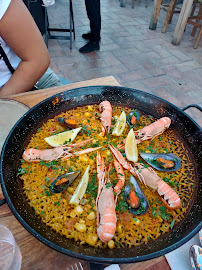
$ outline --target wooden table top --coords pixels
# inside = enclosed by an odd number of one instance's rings
[[[3,204],[5,205],[0,206],[0,224],[7,226],[11,230],[20,249],[22,254],[22,265],[21,270],[59,270],[66,270],[70,265],[75,263],[79,261],[79,260],[60,253],[48,247],[38,240],[33,236],[19,223],[10,210],[7,204]],[[110,76],[101,78],[89,80],[62,86],[18,94],[18,95],[9,96],[9,98],[19,101],[31,107],[35,105],[39,102],[55,94],[68,90],[80,87],[96,85],[111,85],[120,86],[120,84],[116,81],[114,77]],[[167,270],[171,270],[164,256],[151,260],[143,262],[130,264],[124,264],[120,265],[121,270],[130,270],[134,269],[139,270],[161,270],[159,269]],[[87,262],[80,260],[84,269],[85,270],[89,270],[89,266]],[[4,198],[0,188],[0,200]]]

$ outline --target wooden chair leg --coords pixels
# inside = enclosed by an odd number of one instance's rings
[[[131,8],[134,8],[135,4],[135,0],[132,0]]]
[[[197,39],[194,45],[194,49],[196,49],[198,47],[201,36],[202,32],[202,27],[201,25],[200,29]]]
[[[154,0],[154,8],[151,18],[149,28],[151,30],[156,30],[157,22],[160,11],[160,7],[161,7],[162,0]]]
[[[171,22],[173,17],[174,11],[177,1],[178,0],[175,0],[175,2],[172,8],[171,15],[169,21],[169,25]]]
[[[177,0],[171,0],[167,13],[164,25],[162,32],[165,33],[167,28],[167,26],[169,22],[172,18],[173,13],[175,6]]]
[[[154,22],[156,23],[158,19],[160,11],[161,1],[157,1],[157,6],[156,11],[154,15]]]
[[[191,18],[194,14],[196,7],[196,3],[197,5],[198,0],[194,0],[192,10],[190,14],[190,16]]]
[[[197,26],[194,26],[192,31],[191,36],[194,36],[197,30]],[[199,9],[198,15],[202,15],[202,4],[200,4]],[[196,22],[199,22],[200,20],[201,19],[196,19]]]

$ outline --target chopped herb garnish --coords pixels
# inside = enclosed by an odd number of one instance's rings
[[[153,148],[149,146],[148,145],[146,149],[148,149],[151,153],[155,153],[157,150],[157,148],[153,149]]]
[[[160,212],[159,210],[157,214],[162,217],[162,219],[166,220],[164,221],[168,221],[168,220],[170,217],[170,213],[166,212],[166,207],[164,206],[162,206],[159,208]]]
[[[156,197],[155,200],[155,201],[160,204],[163,202],[159,201]]]
[[[166,207],[165,206],[161,206],[159,209],[164,212],[166,209]]]
[[[118,182],[118,180],[115,179],[113,180],[112,181],[114,187]]]
[[[93,142],[92,147],[96,147],[100,146],[99,141],[98,141],[94,143]]]
[[[153,217],[156,217],[157,215],[156,210],[157,208],[156,207],[152,207],[152,213]]]
[[[124,190],[122,190],[119,196],[119,200],[116,206],[116,210],[119,211],[123,212],[128,211],[128,205],[123,196],[124,192]]]
[[[95,185],[96,179],[96,173],[93,173],[93,175],[91,181],[88,185],[86,192],[87,193],[93,197],[96,198],[97,196],[97,190],[98,188],[96,184]]]
[[[59,206],[60,206],[60,203],[58,202],[54,202],[54,205]]]
[[[82,126],[82,128],[86,133],[87,131],[88,136],[91,135],[91,131],[87,129],[89,128],[86,126]]]
[[[112,186],[112,183],[107,183],[106,186],[106,188],[108,188]]]
[[[52,166],[53,171],[54,170],[58,170],[58,167]]]
[[[172,229],[174,225],[175,221],[174,219],[171,223],[170,228]]]
[[[40,161],[40,165],[42,165],[43,167],[43,165],[47,167],[47,168],[51,168],[57,170],[58,168],[54,166],[60,165],[59,164],[59,162],[54,160],[52,161],[48,162],[50,163],[43,162],[45,161]]]
[[[116,171],[114,167],[113,169],[110,170],[109,175],[111,175]]]
[[[26,173],[28,173],[25,168],[18,168],[17,176],[22,175]]]
[[[112,144],[115,148],[116,147],[118,146],[113,142],[111,142],[111,146]]]
[[[47,190],[45,190],[42,194],[42,195],[46,194],[47,196],[51,196],[51,193]]]
[[[127,202],[123,199],[120,199],[117,205],[116,204],[116,209],[117,211],[121,211],[124,212],[128,210],[128,206]]]
[[[144,164],[143,163],[144,168],[148,168],[149,166],[150,165]]]

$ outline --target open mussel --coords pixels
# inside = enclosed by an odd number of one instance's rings
[[[131,175],[129,179],[129,184],[125,186],[124,195],[125,199],[128,204],[128,208],[131,213],[135,215],[142,215],[146,213],[148,211],[149,207],[149,203],[145,195],[141,189],[138,183],[134,177],[134,176]]]
[[[78,125],[77,121],[73,119],[69,119],[61,117],[57,118],[56,117],[56,121],[60,122],[63,126],[71,129],[74,129],[78,127]]]
[[[50,191],[53,193],[61,193],[76,179],[80,172],[81,171],[74,171],[72,172],[71,172],[61,175],[54,180],[50,186]]]
[[[133,128],[135,127],[138,122],[140,118],[140,113],[136,110],[138,109],[135,109],[131,111],[126,117],[126,121],[129,126]]]
[[[169,153],[158,153],[160,154],[152,153],[147,153],[141,152],[140,155],[146,162],[154,168],[160,171],[165,171],[170,172],[178,170],[181,166],[181,160],[175,154]]]

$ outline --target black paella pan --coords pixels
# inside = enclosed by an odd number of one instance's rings
[[[5,199],[14,215],[25,228],[38,239],[50,247],[67,255],[97,263],[128,263],[142,261],[161,256],[179,247],[190,239],[201,229],[202,225],[201,219],[202,213],[202,131],[198,125],[182,110],[168,102],[155,96],[141,91],[123,87],[101,86],[93,86],[75,89],[58,94],[47,99],[38,104],[27,112],[15,125],[8,136],[3,147],[1,157],[0,164],[1,184]],[[191,204],[183,221],[175,226],[170,232],[151,242],[137,247],[116,249],[111,250],[107,249],[99,249],[88,246],[80,245],[72,241],[57,233],[45,225],[36,215],[33,209],[29,206],[22,189],[21,182],[16,176],[22,154],[32,135],[43,123],[61,112],[80,106],[92,104],[98,104],[104,100],[108,100],[112,104],[135,108],[148,114],[160,118],[164,116],[170,117],[172,121],[171,128],[175,130],[179,137],[183,142],[188,150],[194,165],[195,173],[195,192],[192,198]]]

